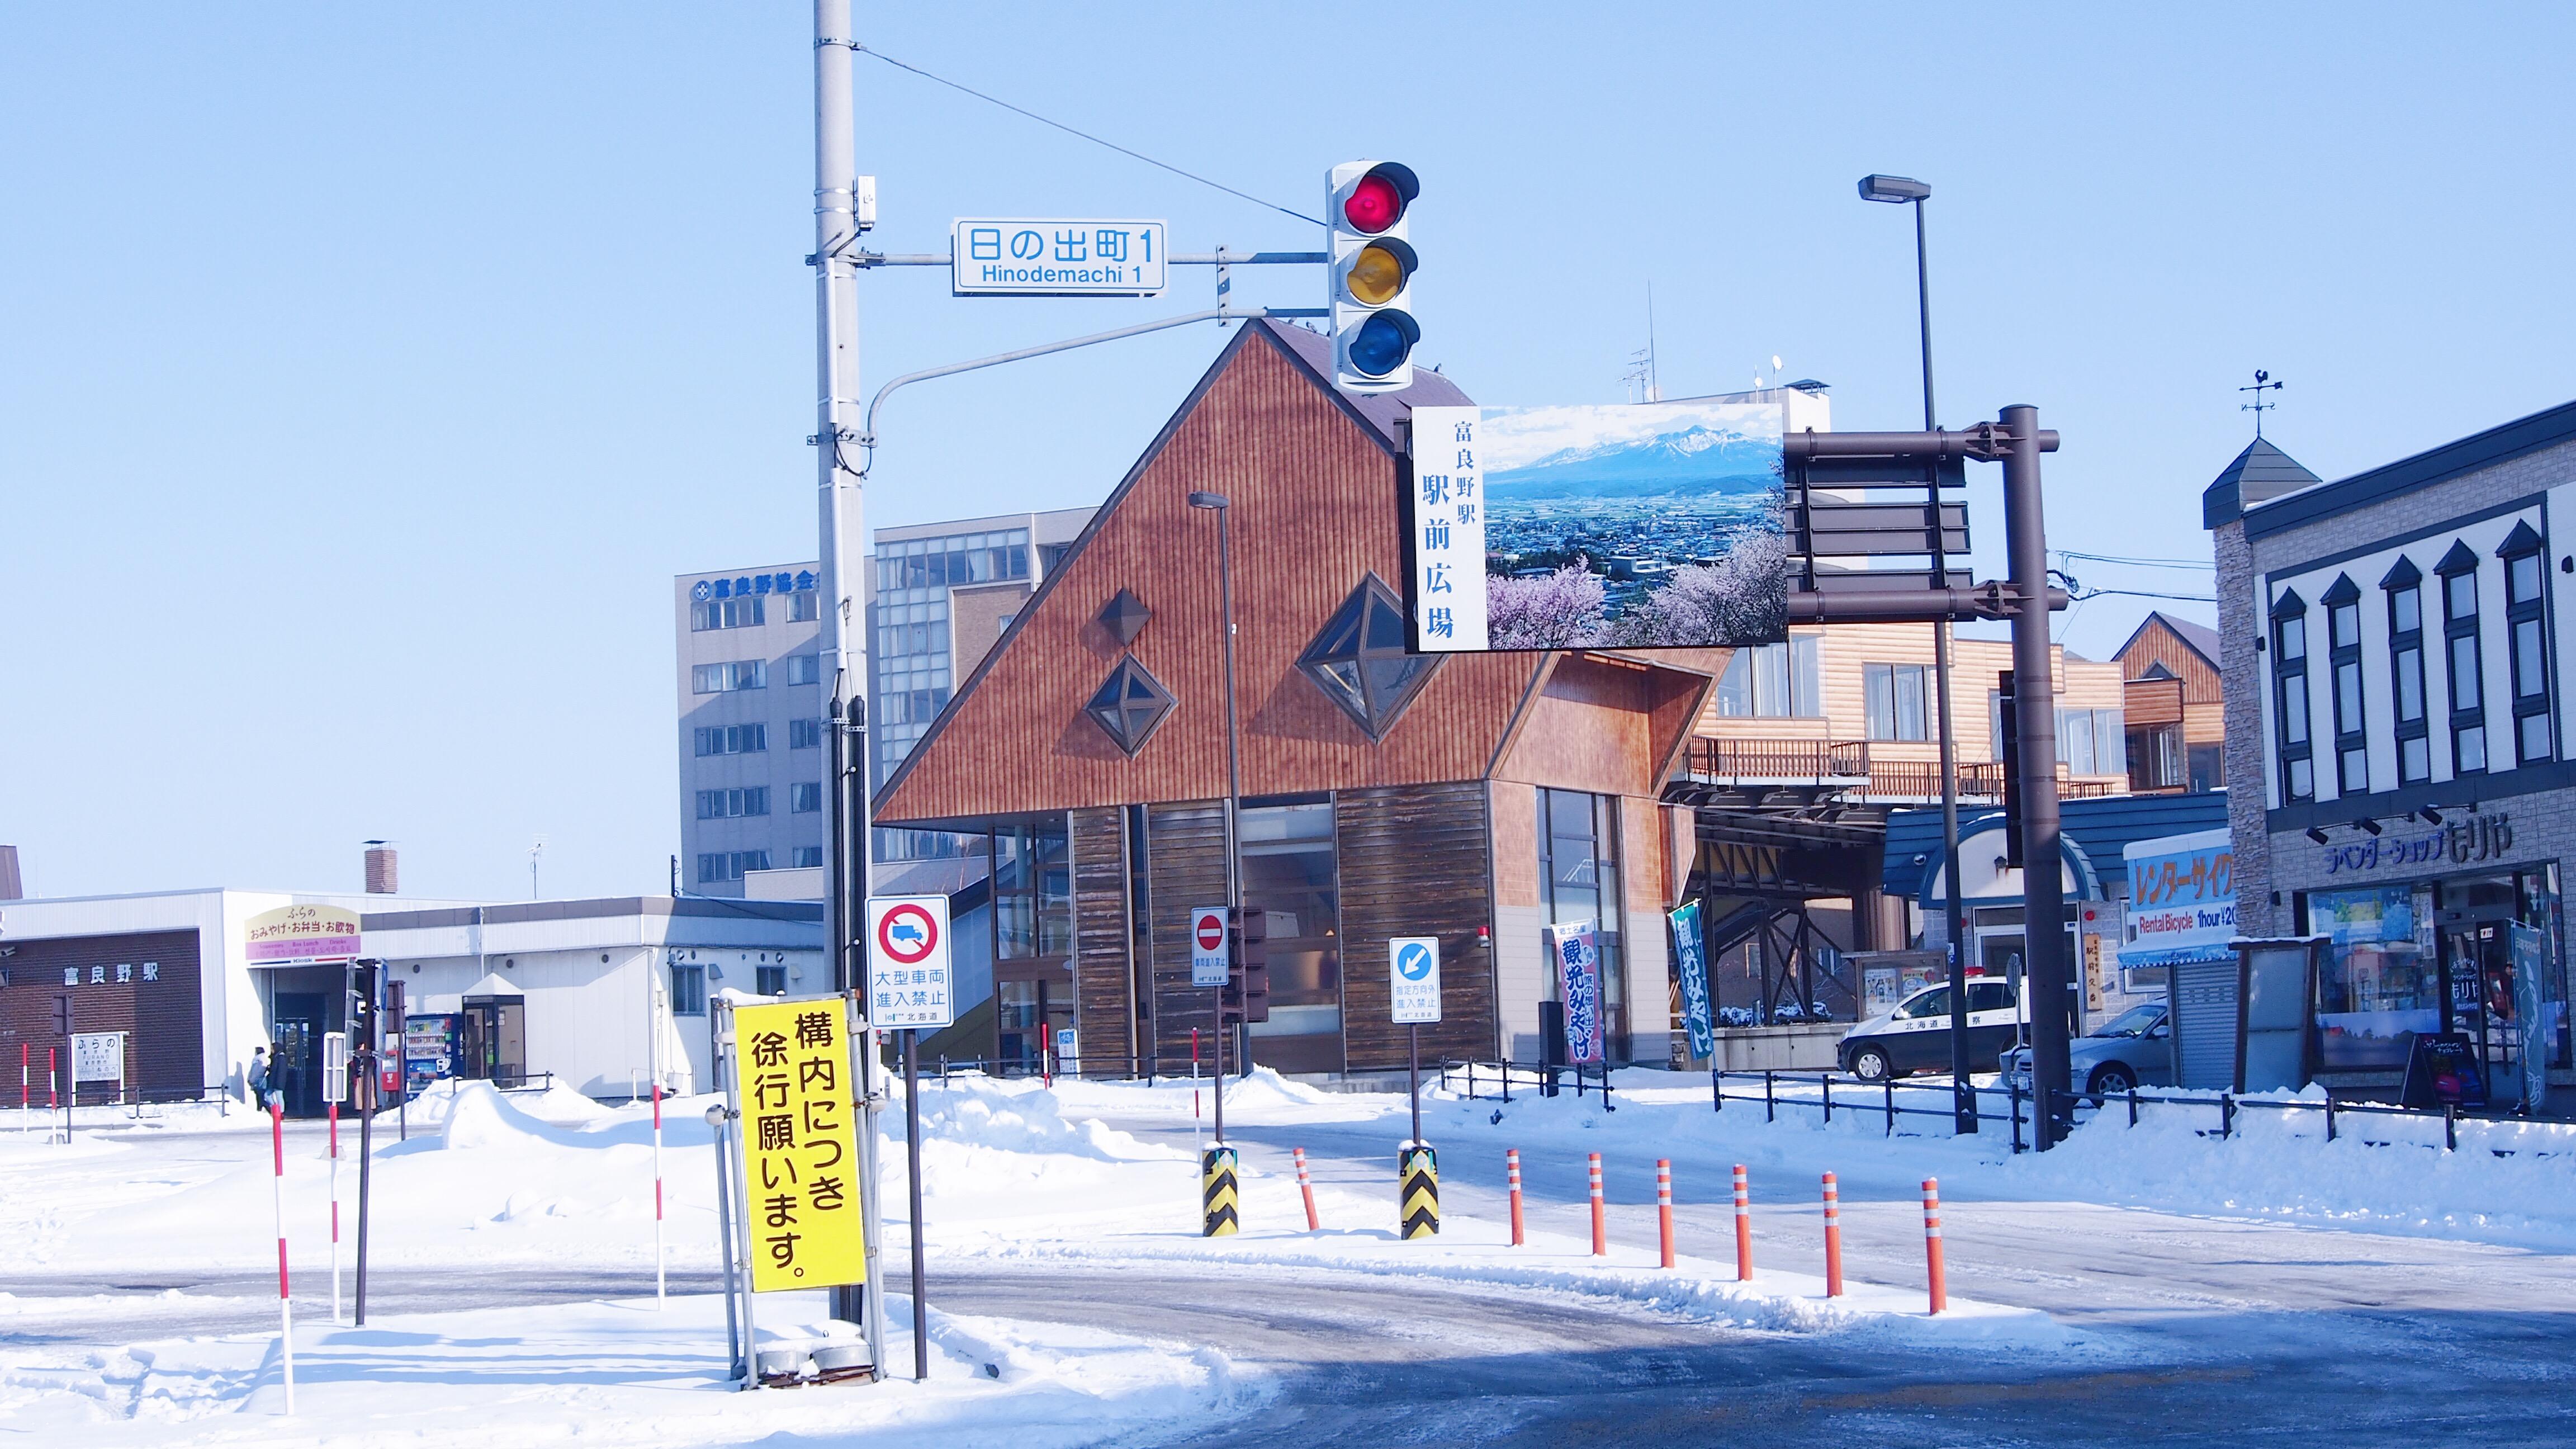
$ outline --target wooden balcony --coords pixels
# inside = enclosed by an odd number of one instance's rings
[[[1901,803],[1938,801],[1941,791],[1939,766],[1931,762],[1872,760],[1869,742],[1770,741],[1702,738],[1693,739],[1685,768],[1695,784],[1734,787],[1827,788],[1864,800]],[[1983,805],[2001,804],[2004,791],[2003,768],[1998,762],[1974,762],[1957,766],[1957,794],[1960,801]],[[2074,778],[2059,770],[2060,798],[2088,798],[2128,793],[2125,781]]]

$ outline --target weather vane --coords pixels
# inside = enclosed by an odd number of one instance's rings
[[[2285,385],[2280,381],[2271,379],[2267,370],[2257,369],[2254,374],[2255,382],[2249,386],[2241,386],[2236,390],[2254,394],[2253,401],[2241,406],[2240,410],[2252,411],[2255,415],[2256,436],[2259,441],[2263,437],[2261,412],[2279,407],[2277,402],[2267,402],[2263,395],[2266,390],[2280,390]]]

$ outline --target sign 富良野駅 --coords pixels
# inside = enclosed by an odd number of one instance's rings
[[[357,958],[361,949],[360,915],[354,911],[326,905],[294,904],[256,913],[245,921],[245,959],[250,966],[348,961]]]
[[[956,295],[1042,296],[1047,295],[1148,296],[1166,291],[1168,275],[1167,224],[1161,220],[1091,219],[960,218],[952,224],[952,292]]]
[[[62,984],[67,987],[90,985],[158,983],[160,966],[156,961],[142,963],[94,964],[87,967],[71,966],[62,968]]]
[[[854,1114],[844,1077],[851,1061],[843,1006],[839,997],[732,1007],[737,1099],[753,1292],[851,1285],[865,1282],[865,1216],[857,1169]]]
[[[699,579],[691,588],[693,601],[702,603],[718,599],[810,592],[817,588],[817,576],[811,571],[800,570],[792,573],[784,571],[726,578]]]

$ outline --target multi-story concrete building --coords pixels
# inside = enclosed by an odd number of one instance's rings
[[[682,855],[680,888],[692,894],[742,896],[746,872],[823,866],[824,696],[819,647],[821,595],[814,563],[682,575],[674,582]]]
[[[2315,988],[2312,1046],[2324,1080],[2343,1087],[2394,1088],[2418,1037],[2459,1032],[2485,1064],[2492,1099],[2521,1099],[2536,1076],[2571,1080],[2561,870],[2576,850],[2576,713],[2563,682],[2576,662],[2576,594],[2558,582],[2576,569],[2564,538],[2576,529],[2576,404],[2567,404],[2329,484],[2258,439],[2204,494],[2204,520],[2215,536],[2234,882],[2239,928],[2247,936],[2323,936],[2331,943]]]
[[[819,876],[762,876],[762,872],[819,870],[824,861],[822,723],[827,699],[819,652],[819,564],[805,563],[681,576],[675,581],[682,831],[682,888],[694,894],[811,897],[821,893]],[[986,517],[879,530],[869,578],[870,734],[879,778],[906,756],[962,678],[983,658],[1094,512],[1090,508]],[[897,858],[942,854],[942,842],[912,832],[884,832],[877,854]]]

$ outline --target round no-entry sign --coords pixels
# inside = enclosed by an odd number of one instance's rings
[[[1221,912],[1203,911],[1197,915],[1194,925],[1194,934],[1198,946],[1204,951],[1215,951],[1223,947],[1226,939],[1225,922]]]
[[[928,911],[917,905],[905,903],[890,909],[879,921],[876,942],[888,959],[902,965],[916,965],[929,958],[939,943],[939,927]]]

